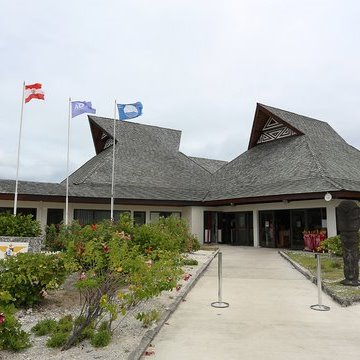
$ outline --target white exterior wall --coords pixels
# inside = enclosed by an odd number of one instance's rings
[[[191,207],[159,206],[124,205],[118,205],[114,204],[114,210],[126,210],[130,211],[132,216],[134,211],[142,211],[146,212],[146,223],[150,223],[150,213],[159,211],[170,212],[181,212],[182,218],[185,218],[191,225]],[[65,213],[65,203],[45,202],[40,201],[36,202],[28,201],[19,201],[17,207],[20,208],[36,208],[37,212],[37,219],[44,229],[47,223],[47,209],[51,208],[56,209],[62,209]],[[110,210],[110,201],[109,204],[105,204],[73,203],[69,203],[69,223],[74,220],[73,218],[74,210],[77,209],[102,210]],[[0,200],[0,207],[6,207],[13,208],[13,201],[6,201]]]
[[[333,236],[337,234],[336,221],[336,207],[342,200],[335,199],[328,202],[321,200],[315,200],[271,203],[227,206],[211,207],[188,206],[184,207],[158,206],[124,205],[114,205],[114,210],[130,210],[132,216],[134,211],[146,211],[146,222],[150,223],[150,211],[157,211],[181,212],[183,218],[187,220],[192,233],[196,235],[202,244],[204,240],[204,221],[203,217],[204,211],[235,212],[252,211],[253,215],[254,237],[254,247],[259,247],[259,211],[268,210],[283,210],[326,207],[327,213],[327,226],[328,236]],[[18,201],[18,208],[24,207],[37,209],[37,218],[40,222],[42,227],[46,227],[47,213],[47,208],[56,208],[65,210],[65,203]],[[69,223],[73,220],[74,209],[110,210],[110,204],[86,204],[76,203],[78,204],[69,203]],[[13,201],[4,201],[0,200],[0,207],[13,207]]]

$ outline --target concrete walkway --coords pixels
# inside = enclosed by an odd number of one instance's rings
[[[298,272],[274,250],[224,246],[220,249],[223,254],[223,301],[230,303],[230,307],[223,309],[211,307],[211,302],[217,301],[217,257],[212,263],[202,277],[161,330],[152,342],[154,355],[141,357],[142,359],[171,360],[247,360],[262,359],[310,360],[314,359],[351,360],[360,359],[360,305],[343,308],[323,293],[323,304],[330,306],[331,310],[327,312],[312,311],[309,306],[317,303],[317,287]]]

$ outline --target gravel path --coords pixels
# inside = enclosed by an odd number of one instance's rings
[[[107,347],[99,349],[93,348],[87,340],[77,346],[63,352],[57,349],[51,349],[45,346],[47,337],[37,337],[31,334],[31,339],[32,347],[22,352],[18,353],[3,351],[0,354],[0,360],[42,360],[47,359],[66,360],[70,359],[79,360],[95,359],[118,360],[137,360],[144,352],[153,338],[157,333],[177,306],[184,298],[210,263],[216,254],[216,252],[201,250],[189,255],[189,257],[198,260],[198,266],[188,266],[184,268],[185,273],[192,275],[188,280],[181,280],[182,288],[178,291],[174,290],[170,292],[165,292],[158,297],[145,302],[128,312],[126,316],[120,318],[118,326],[114,332],[111,343]],[[79,300],[73,299],[68,299],[70,305],[65,308],[54,304],[45,308],[31,309],[19,313],[20,320],[25,331],[29,331],[38,321],[49,317],[58,319],[66,314],[77,315],[79,310]],[[135,319],[134,314],[147,311],[155,309],[161,312],[161,319],[152,328],[143,328],[141,322]]]

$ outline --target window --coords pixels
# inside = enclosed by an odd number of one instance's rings
[[[144,225],[146,222],[146,212],[140,211],[134,211],[134,223],[139,226]]]
[[[20,215],[33,215],[33,219],[36,219],[37,213],[37,209],[35,208],[17,208],[17,214]],[[1,207],[0,209],[0,213],[8,213],[13,214],[14,208],[6,207]]]
[[[63,220],[63,209],[52,209],[50,207],[47,211],[47,225],[55,224],[56,225],[60,224]]]
[[[84,225],[95,224],[100,222],[104,220],[110,220],[110,214],[111,214],[110,210],[95,210],[79,209],[75,209],[74,212],[74,219],[79,221],[80,224]],[[118,221],[121,214],[126,213],[130,214],[130,210],[114,210],[113,214],[115,222],[116,221]]]

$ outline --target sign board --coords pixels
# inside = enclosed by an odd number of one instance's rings
[[[11,256],[15,256],[16,254],[22,252],[20,253],[28,252],[29,243],[27,242],[0,242],[0,259],[7,258],[5,257]]]

